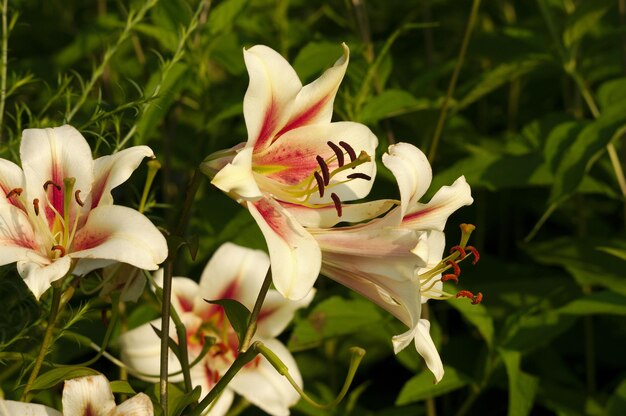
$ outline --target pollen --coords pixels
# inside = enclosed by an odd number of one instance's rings
[[[60,191],[61,190],[61,186],[53,181],[51,180],[49,180],[44,183],[43,188],[46,192],[47,191],[49,186],[53,186],[57,191]]]
[[[23,190],[22,188],[14,188],[7,193],[6,196],[7,199],[17,195],[18,196],[20,196],[22,194]]]
[[[64,257],[66,253],[66,252],[65,248],[61,245],[55,245],[50,249],[53,251],[59,251],[60,255],[60,257]]]
[[[324,182],[318,171],[314,172],[314,177],[317,183],[319,192],[320,198],[324,196]]]
[[[327,144],[333,151],[335,154],[337,158],[337,162],[339,167],[343,167],[345,160],[343,151],[335,144],[331,141],[328,141]]]
[[[316,155],[316,159],[320,167],[323,179],[324,185],[328,185],[330,181],[330,171],[327,164],[326,163],[322,157],[318,155],[317,157]]]
[[[475,247],[471,246],[466,246],[465,249],[471,252],[473,256],[472,264],[476,265],[475,264],[480,260],[480,255],[478,251]]]
[[[33,208],[36,216],[40,215],[39,214],[39,200],[40,199],[37,198],[33,199]]]
[[[79,195],[81,191],[80,190],[76,190],[74,194],[75,198],[76,201],[78,205],[82,207],[84,206],[84,202],[80,199]]]
[[[342,213],[342,208],[341,201],[339,197],[336,193],[332,193],[331,195],[331,199],[332,199],[335,206],[335,208],[339,217],[341,217]]]
[[[339,141],[339,145],[347,152],[350,158],[351,162],[354,162],[357,158],[357,156],[355,150],[347,143],[343,141]]]

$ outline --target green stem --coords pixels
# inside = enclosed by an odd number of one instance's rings
[[[38,355],[23,392],[19,400],[21,401],[29,402],[29,392],[40,371],[45,358],[49,350],[53,337],[54,328],[60,308],[62,291],[61,287],[53,286],[53,296],[51,306],[50,314],[48,318],[46,331]]]
[[[155,159],[154,159],[147,162],[148,167],[148,171],[146,180],[138,209],[139,213],[144,213],[146,206],[146,204],[151,187],[155,177],[158,171],[161,167],[160,163]]]
[[[9,37],[7,20],[8,6],[8,0],[4,0],[2,6],[2,40],[0,68],[1,85],[0,86],[0,142],[2,141],[4,128],[3,122],[6,98],[6,93],[8,58],[8,35]]]
[[[271,270],[268,270],[256,300],[255,304],[251,313],[246,332],[242,341],[239,349],[240,353],[245,352],[248,348],[257,328],[257,323],[260,312],[264,301],[272,281],[272,277]]]
[[[442,105],[436,127],[431,144],[428,156],[430,163],[434,160],[445,122],[450,100],[454,92],[460,71],[464,61],[465,56],[469,43],[480,5],[480,0],[473,0],[472,8],[470,14],[458,58],[451,78],[449,83],[447,92]]]

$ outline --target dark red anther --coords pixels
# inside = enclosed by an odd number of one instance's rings
[[[330,180],[330,172],[328,166],[322,157],[318,155],[316,158],[321,170],[325,185],[328,185]]]
[[[64,257],[66,253],[66,252],[65,248],[61,245],[56,245],[52,246],[51,250],[55,251],[55,250],[60,252],[60,257]]]
[[[39,214],[39,200],[40,199],[37,198],[33,199],[33,208],[36,216],[40,215]]]
[[[458,277],[460,275],[461,271],[459,265],[453,260],[449,260],[445,263],[449,265],[453,268],[453,274]]]
[[[466,249],[472,253],[473,257],[472,264],[476,264],[480,259],[480,255],[478,251],[475,247],[471,246],[466,246]]]
[[[450,254],[454,254],[452,253],[457,252],[460,254],[459,260],[463,260],[466,256],[466,252],[465,251],[461,246],[457,245],[450,248]]]
[[[6,196],[7,199],[12,197],[16,195],[19,196],[20,196],[23,191],[23,189],[21,188],[14,188],[7,193]]]
[[[456,294],[456,298],[463,297],[473,300],[474,300],[475,296],[471,291],[465,290],[461,290]]]
[[[456,283],[458,283],[458,276],[453,274],[446,274],[442,276],[441,281],[443,282],[447,281],[452,280]]]
[[[320,174],[316,171],[314,172],[314,176],[317,182],[320,198],[324,196],[324,183],[322,178]]]
[[[371,180],[371,176],[368,175],[363,173],[354,173],[347,175],[348,180],[349,179],[360,179]]]
[[[79,198],[80,190],[76,190],[74,194],[76,202],[77,202],[79,206],[83,207],[84,205],[83,201]]]
[[[335,154],[337,158],[338,166],[341,167],[344,165],[344,156],[343,152],[337,145],[330,141],[328,141],[327,144],[333,151]]]
[[[333,200],[338,216],[341,217],[342,213],[342,208],[341,201],[337,194],[336,193],[332,193],[331,195],[331,199]]]
[[[48,187],[51,185],[59,191],[61,190],[61,186],[53,181],[51,180],[49,180],[45,182],[43,186],[44,190],[47,191]]]
[[[482,292],[477,292],[479,293],[475,296],[474,297],[471,303],[473,305],[474,305],[478,304],[482,302],[483,296]]]
[[[343,148],[345,149],[345,150],[348,154],[351,160],[351,162],[354,162],[357,158],[356,152],[354,150],[349,144],[343,141],[339,141],[339,145]]]

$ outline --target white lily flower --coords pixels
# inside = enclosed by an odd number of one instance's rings
[[[191,378],[194,386],[201,386],[201,397],[206,396],[236,358],[238,353],[238,339],[221,306],[209,303],[204,300],[235,299],[252,310],[270,263],[266,253],[226,243],[218,249],[203,271],[199,284],[186,277],[174,277],[172,281],[172,304],[186,326],[190,363],[200,354],[205,336],[215,337],[217,341],[202,360],[191,369]],[[288,415],[290,406],[296,403],[299,397],[286,379],[278,373],[266,359],[259,356],[240,371],[206,413],[212,415],[225,415],[232,404],[235,392],[273,416]],[[302,379],[294,359],[284,345],[276,339],[292,319],[296,310],[307,306],[313,298],[313,292],[298,301],[289,301],[275,290],[269,290],[259,316],[257,329],[254,340],[262,341],[286,364],[297,383],[302,386]],[[148,323],[121,335],[120,340],[123,360],[131,369],[144,374],[155,374],[154,378],[137,375],[151,382],[158,379],[160,350],[157,336]],[[170,353],[170,371],[174,373],[180,371],[181,367],[174,354]],[[182,374],[170,377],[173,382],[182,381]],[[151,324],[160,328],[160,320],[155,320]],[[169,336],[176,338],[173,328]]]
[[[146,217],[131,208],[114,205],[111,190],[126,181],[144,157],[155,157],[148,146],[135,146],[112,155],[93,160],[88,143],[75,128],[66,125],[58,128],[24,130],[20,150],[22,168],[7,160],[0,159],[0,265],[17,262],[18,272],[37,299],[49,288],[52,282],[61,278],[71,271],[79,275],[115,262],[127,263],[142,269],[155,270],[167,255],[167,246],[164,237]]]
[[[212,183],[247,207],[264,234],[270,254],[273,280],[277,290],[290,299],[300,299],[308,293],[318,276],[320,268],[320,250],[315,240],[294,218],[284,206],[286,204],[311,209],[330,207],[341,213],[341,202],[362,198],[369,193],[377,168],[372,160],[378,140],[366,126],[352,122],[331,122],[334,99],[347,67],[349,58],[349,48],[343,43],[344,55],[318,79],[303,87],[295,71],[283,57],[266,46],[258,45],[243,51],[250,82],[244,100],[244,116],[248,133],[247,142],[209,156],[203,164],[203,171],[213,178]]]
[[[413,340],[417,350],[424,358],[428,367],[439,381],[443,375],[443,365],[429,333],[430,323],[420,317],[422,303],[429,299],[447,299],[451,296],[442,292],[441,271],[453,266],[442,260],[445,244],[444,227],[448,216],[462,206],[471,204],[473,200],[469,186],[463,176],[456,180],[453,185],[439,190],[427,204],[418,203],[430,185],[432,174],[430,166],[424,154],[414,146],[406,143],[399,143],[389,147],[389,152],[383,156],[383,162],[393,173],[397,180],[401,195],[400,203],[382,217],[352,226],[332,228],[308,228],[322,249],[322,273],[344,285],[360,293],[391,313],[409,327],[408,332],[393,337],[394,350],[397,354]],[[331,226],[341,219],[328,210],[311,219],[310,213],[291,207],[291,212],[304,223],[321,222]],[[355,216],[363,218],[394,201],[376,201],[368,204],[358,204],[350,206]]]
[[[62,416],[62,413],[52,408],[40,404],[28,403],[10,400],[0,400],[0,416],[17,416],[15,415],[24,416]]]

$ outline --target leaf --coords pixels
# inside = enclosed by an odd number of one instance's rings
[[[489,314],[486,307],[481,304],[473,305],[469,302],[449,302],[448,304],[459,311],[466,320],[476,327],[489,347],[493,346],[494,330],[494,325],[492,317]]]
[[[428,398],[433,398],[461,388],[469,384],[471,379],[459,372],[455,368],[448,366],[444,366],[444,377],[437,385],[433,381],[433,375],[428,371],[423,371],[419,374],[413,377],[405,383],[396,400],[396,405],[404,405],[424,400]]]
[[[119,393],[131,395],[135,395],[137,393],[136,392],[128,382],[129,381],[123,380],[115,380],[117,381],[112,381],[109,383],[112,391],[114,393]]]
[[[556,172],[561,161],[568,148],[572,145],[586,124],[585,122],[577,121],[568,121],[556,126],[547,136],[544,151],[544,156],[549,167],[552,172]]]
[[[508,416],[521,416],[528,415],[533,406],[538,386],[538,378],[523,372],[520,367],[521,363],[521,354],[517,351],[499,349],[499,353],[503,360],[505,365],[509,381],[508,389],[509,393]]]
[[[624,379],[615,389],[613,393],[609,399],[607,404],[607,408],[606,416],[621,416],[626,414],[626,379]]]
[[[626,78],[622,77],[623,78],[612,79],[602,84],[598,89],[597,95],[598,103],[601,109],[604,110],[613,105],[618,104],[626,98]]]
[[[557,312],[564,314],[586,316],[586,315],[599,314],[626,315],[626,296],[614,292],[606,291],[601,292],[595,292],[581,298],[577,299],[566,305],[558,309]]]
[[[614,2],[611,0],[593,0],[595,1],[581,2],[573,13],[568,16],[565,27],[563,31],[563,42],[565,47],[569,49],[577,43],[588,33],[592,30],[597,28],[600,20]]]
[[[338,43],[330,42],[310,42],[300,50],[293,63],[293,66],[300,78],[305,81],[311,77],[322,72],[329,67],[338,59],[342,56],[342,49]]]
[[[349,300],[334,296],[323,301],[315,307],[306,319],[297,323],[288,343],[288,347],[293,351],[306,349],[320,344],[323,340],[349,334],[362,330],[384,320],[380,311],[374,304],[362,299]]]
[[[233,299],[205,300],[206,302],[222,306],[230,323],[237,334],[239,342],[241,343],[245,335],[249,321],[251,313],[243,304]]]
[[[400,115],[415,111],[435,108],[435,104],[431,100],[424,98],[418,99],[406,91],[402,90],[391,89],[383,91],[380,95],[373,97],[367,101],[362,110],[359,118],[362,123],[374,123],[382,119]]]
[[[178,416],[183,415],[183,413],[188,406],[193,403],[197,403],[200,397],[201,393],[201,386],[196,386],[193,390],[189,392],[184,394],[180,391],[176,391],[168,395],[170,405],[168,410],[169,416]]]
[[[210,14],[208,24],[209,33],[213,35],[230,30],[235,22],[237,17],[248,3],[248,0],[227,0],[220,3],[216,6],[214,8]]]
[[[101,374],[97,371],[87,367],[61,367],[50,370],[43,374],[39,375],[31,387],[31,391],[41,390],[50,388],[65,380],[84,376],[97,375]]]

